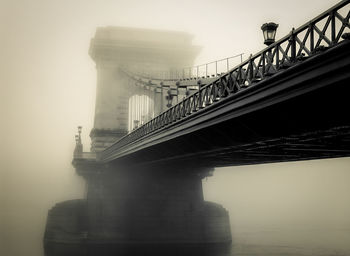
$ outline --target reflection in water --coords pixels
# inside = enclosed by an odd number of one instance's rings
[[[246,228],[237,232],[234,232],[236,236],[232,243],[231,256],[241,256],[245,255],[256,256],[269,256],[274,255],[283,256],[287,256],[291,255],[296,256],[350,256],[350,230],[344,229],[321,229],[317,230],[310,228],[297,228],[293,229],[290,227],[285,229],[267,228],[263,229],[251,228]]]
[[[87,244],[77,247],[72,244],[59,245],[60,251],[58,247],[50,249],[56,249],[55,253],[51,252],[45,256],[121,256],[136,256],[140,255],[161,256],[185,256],[189,255],[194,256],[198,255],[203,256],[300,256],[350,256],[350,244],[345,241],[350,241],[350,230],[343,229],[341,230],[321,230],[317,232],[314,230],[307,230],[261,229],[247,229],[233,232],[233,243],[226,246],[210,245],[194,247],[195,246],[178,246],[166,244],[142,245],[132,245],[121,247],[122,246],[95,245]],[[330,241],[332,237],[335,241]]]
[[[46,256],[116,256],[114,255],[123,256],[135,256],[139,255],[152,256],[191,256],[195,255],[206,256],[231,256],[231,244],[223,245],[215,245],[211,244],[203,245],[185,245],[157,244],[149,245],[151,244],[116,245],[98,244],[100,245],[92,244],[62,244],[49,245],[46,249]]]
[[[51,254],[51,253],[45,256],[117,256],[137,256],[141,255],[150,256],[219,256],[270,256],[274,255],[279,256],[349,256],[350,254],[340,250],[321,248],[313,248],[298,246],[278,245],[256,244],[250,244],[242,241],[239,241],[227,246],[216,246],[210,245],[198,247],[166,245],[144,245],[124,246],[88,245],[84,245],[80,248],[68,244],[60,246],[61,250]]]

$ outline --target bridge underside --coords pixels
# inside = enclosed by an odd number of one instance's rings
[[[312,159],[340,157],[350,156],[350,117],[349,113],[350,105],[349,97],[350,93],[350,45],[348,41],[343,43],[323,53],[310,58],[276,74],[221,101],[192,114],[184,119],[173,123],[144,137],[129,145],[119,148],[117,143],[101,154],[102,161],[127,162],[136,162],[146,164],[167,165],[180,162],[189,166],[210,166],[214,167]]]

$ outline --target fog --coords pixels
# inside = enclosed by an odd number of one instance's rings
[[[271,20],[279,24],[277,38],[284,36],[293,26],[297,27],[338,2],[334,0],[323,0],[317,1],[299,0],[231,1],[227,0],[177,1],[93,0],[89,1],[47,0],[0,0],[0,53],[1,117],[0,228],[0,255],[19,256],[42,256],[42,241],[47,212],[56,202],[83,197],[85,190],[84,180],[77,176],[71,164],[76,126],[83,125],[83,141],[86,151],[90,146],[89,133],[93,124],[96,82],[96,72],[94,63],[88,55],[88,48],[97,26],[122,26],[185,31],[194,35],[194,44],[202,46],[202,52],[195,62],[200,64],[244,52],[246,57],[264,47],[260,25]],[[279,246],[289,246],[314,255],[333,252],[350,254],[350,157],[326,160],[224,168],[215,170],[214,175],[203,182],[206,199],[220,203],[230,212],[233,237],[238,251],[243,253],[250,245]]]
[[[322,160],[272,164],[223,168],[217,169],[213,177],[203,182],[206,199],[220,203],[230,212],[231,225],[234,243],[238,246],[237,251],[249,251],[252,256],[252,250],[243,246],[254,245],[268,253],[265,255],[270,255],[278,249],[278,256],[283,252],[292,252],[292,255],[328,255],[338,253],[345,253],[350,256],[350,184],[349,180],[350,162],[349,158]],[[283,250],[279,247],[290,247]]]

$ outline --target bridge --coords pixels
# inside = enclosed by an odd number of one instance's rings
[[[193,67],[193,60],[201,48],[191,44],[191,36],[186,33],[110,27],[98,29],[91,42],[90,55],[96,63],[97,73],[97,95],[94,127],[90,134],[92,140],[91,152],[84,152],[79,129],[73,161],[77,173],[85,178],[88,184],[87,199],[80,201],[71,201],[58,204],[50,210],[44,241],[46,255],[85,255],[87,246],[91,255],[105,253],[133,254],[136,249],[154,254],[164,247],[173,248],[178,255],[208,252],[207,245],[228,245],[231,241],[228,212],[220,205],[204,201],[201,182],[202,178],[212,175],[215,167],[266,163],[350,156],[350,104],[348,97],[350,90],[350,2],[342,1],[336,5],[257,53],[249,56],[243,61],[243,54]],[[67,226],[67,221],[75,226]]]

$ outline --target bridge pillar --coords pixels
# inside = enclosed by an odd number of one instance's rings
[[[154,98],[155,98],[154,101],[155,102],[154,107],[155,116],[159,115],[162,111],[162,104],[163,104],[162,102],[164,101],[164,97],[162,92],[162,88],[157,86],[156,91]]]
[[[95,152],[101,151],[119,139],[127,133],[129,128],[129,123],[134,120],[129,120],[129,98],[138,90],[142,96],[148,94],[145,89],[140,89],[130,88],[130,86],[135,86],[135,83],[130,83],[127,77],[120,71],[124,69],[138,73],[144,72],[150,75],[155,75],[188,66],[192,66],[195,57],[199,52],[199,47],[193,46],[191,42],[193,37],[187,33],[130,28],[116,27],[102,27],[97,29],[95,36],[91,41],[89,53],[91,57],[96,63],[97,75],[97,83],[94,127],[91,133],[91,137],[92,141],[91,150]],[[164,108],[158,104],[166,105],[165,100],[161,99],[156,106],[154,110],[155,114],[159,114]],[[142,120],[137,120],[141,123]]]
[[[209,170],[202,168],[190,168],[182,166],[133,167],[102,163],[98,160],[99,153],[128,133],[129,124],[129,99],[133,93],[139,93],[141,88],[130,89],[131,82],[119,71],[123,66],[136,70],[167,71],[186,66],[192,66],[194,58],[200,49],[191,44],[192,37],[184,33],[126,28],[98,28],[90,46],[90,55],[96,64],[97,74],[97,85],[94,127],[90,134],[92,140],[91,147],[92,154],[79,153],[74,156],[73,163],[78,174],[83,176],[87,183],[87,195],[85,199],[60,203],[51,209],[48,216],[44,240],[45,256],[126,255],[208,255],[208,247],[230,245],[231,237],[228,213],[224,208],[216,204],[204,201],[201,179],[209,174]],[[155,92],[154,101],[159,103],[154,108],[156,116],[168,102],[164,99],[167,93],[160,86]]]
[[[109,253],[120,253],[120,251],[127,251],[126,255],[142,254],[145,250],[157,253],[160,246],[166,255],[174,249],[182,251],[180,255],[204,253],[210,245],[230,245],[231,237],[228,212],[220,205],[203,201],[202,178],[208,174],[210,170],[206,169],[173,168],[172,170],[139,169],[135,169],[127,167],[110,167],[102,168],[100,172],[87,175],[88,189],[87,199],[88,239],[90,243],[90,250],[96,250],[103,244]]]
[[[84,177],[88,185],[87,199],[60,203],[51,209],[48,216],[44,240],[45,256],[110,256],[114,255],[123,256],[146,255],[156,256],[171,255],[183,256],[202,255],[207,256],[228,255],[231,245],[231,236],[228,212],[221,206],[215,203],[207,202],[203,199],[202,179],[210,174],[212,170],[205,168],[192,168],[180,166],[165,167],[138,167],[106,165],[92,159],[75,158],[73,163],[79,175]]]
[[[127,80],[124,77],[118,70],[119,64],[114,61],[105,60],[99,59],[96,64],[97,74],[97,84],[96,95],[95,112],[94,127],[90,134],[92,141],[91,148],[93,152],[97,152],[101,151],[125,135],[128,131],[128,103],[129,97]]]

